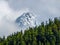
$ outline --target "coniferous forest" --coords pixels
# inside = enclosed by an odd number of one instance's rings
[[[33,28],[30,28],[24,31],[24,32],[23,34],[21,30],[21,32],[17,32],[8,36],[7,37],[6,39],[4,35],[2,39],[0,36],[0,45],[60,45],[60,19],[58,18],[54,18],[53,22],[50,18],[49,21],[46,21],[46,25],[44,22],[40,23],[42,24]],[[48,24],[48,22],[49,22],[49,23]]]

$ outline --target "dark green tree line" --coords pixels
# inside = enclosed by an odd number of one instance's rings
[[[53,22],[50,18],[49,21],[49,23],[47,23],[47,20],[45,25],[44,22],[40,23],[42,24],[33,28],[30,28],[24,31],[24,33],[21,32],[23,31],[15,33],[8,36],[7,37],[6,39],[4,35],[2,39],[0,36],[0,45],[60,45],[60,19],[58,18],[54,18]]]

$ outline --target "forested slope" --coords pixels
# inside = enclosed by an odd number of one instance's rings
[[[0,45],[60,45],[60,19],[56,18],[55,17],[53,22],[50,18],[49,21],[49,23],[47,23],[47,20],[45,25],[43,21],[40,26],[37,26],[33,28],[30,28],[24,31],[24,32],[23,34],[21,30],[21,32],[17,32],[8,36],[6,39],[4,35],[2,39],[0,36]]]

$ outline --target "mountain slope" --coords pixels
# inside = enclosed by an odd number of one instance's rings
[[[24,12],[21,16],[16,19],[16,21],[15,21],[18,26],[22,28],[30,27],[34,27],[36,24],[35,17],[36,16],[29,12]]]

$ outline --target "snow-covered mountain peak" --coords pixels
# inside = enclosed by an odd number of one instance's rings
[[[36,25],[35,16],[35,15],[28,11],[29,12],[23,12],[23,14],[17,18],[15,22],[17,22],[15,23],[21,27],[21,28],[30,27],[34,27]]]

